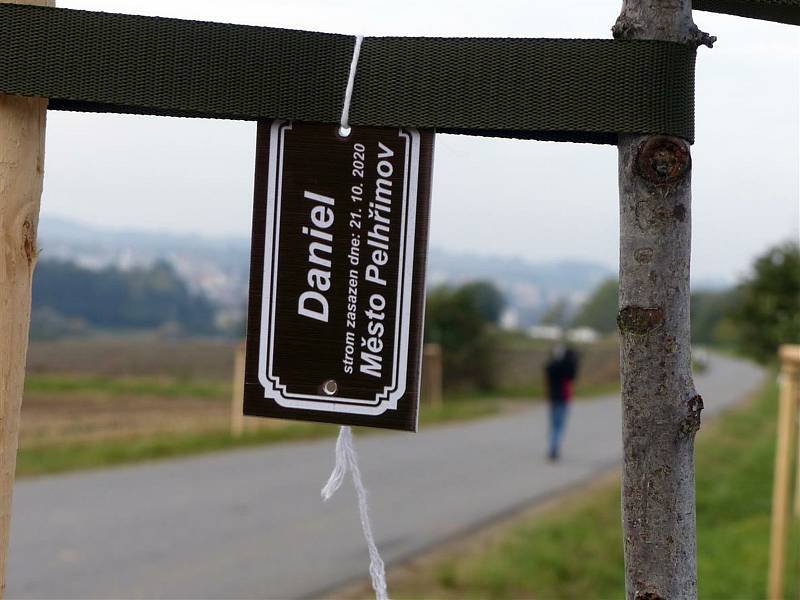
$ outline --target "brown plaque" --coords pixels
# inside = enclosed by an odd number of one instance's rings
[[[416,431],[420,372],[433,133],[406,128],[352,128],[348,137],[341,137],[335,125],[276,120],[258,123],[244,409],[244,414]]]

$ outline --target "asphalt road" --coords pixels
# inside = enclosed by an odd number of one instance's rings
[[[318,494],[333,464],[333,439],[220,453],[157,463],[20,481],[15,490],[7,591],[8,598],[277,598],[314,597],[367,573],[368,559],[350,481],[325,505]],[[356,438],[378,543],[386,562],[398,561],[451,536],[585,480],[621,459],[619,399],[607,397],[574,403],[562,462],[554,465],[544,461],[546,410],[540,402],[516,414],[429,429],[417,434],[386,433]],[[709,413],[721,409],[755,388],[764,374],[749,363],[713,356],[710,369],[696,381]]]

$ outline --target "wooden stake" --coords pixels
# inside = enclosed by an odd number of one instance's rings
[[[20,411],[22,399],[30,317],[32,275],[37,252],[36,236],[43,179],[45,127],[47,100],[0,94],[0,236],[0,379],[0,596],[5,596],[6,570],[12,498],[18,442]],[[29,4],[54,5],[52,0],[33,0]]]
[[[422,392],[421,397],[426,403],[432,406],[438,406],[442,404],[443,396],[442,350],[440,345],[436,343],[426,343],[423,348],[422,381]]]
[[[800,522],[800,420],[796,419],[796,448],[795,477],[794,508],[794,515]],[[799,403],[800,401],[800,388],[800,384],[796,383],[795,392],[795,396]],[[795,413],[800,414],[800,405]]]
[[[771,526],[770,557],[768,580],[768,599],[779,600],[783,597],[783,575],[785,567],[785,549],[789,516],[789,491],[792,457],[793,459],[792,445],[795,435],[797,408],[797,379],[800,374],[800,346],[782,346],[779,353],[782,363],[780,379],[779,405],[773,490]]]
[[[244,431],[245,419],[243,412],[245,365],[245,343],[239,343],[235,350],[232,389],[231,416],[231,435],[236,438],[241,437]]]
[[[797,407],[795,411],[796,416],[794,425],[796,441],[795,485],[794,500],[794,513],[796,518],[800,519],[800,419],[796,418],[800,416],[800,345],[783,345],[779,351],[782,361],[787,361],[795,365],[797,371],[794,383],[794,396]]]

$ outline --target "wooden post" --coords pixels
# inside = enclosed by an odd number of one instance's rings
[[[697,598],[694,457],[694,440],[703,404],[694,387],[691,374],[689,312],[689,283],[691,232],[691,168],[690,147],[686,140],[669,136],[620,133],[618,143],[620,222],[620,277],[618,327],[620,335],[623,429],[622,507],[626,592],[628,599],[659,598]],[[612,30],[615,38],[629,40],[653,39],[683,44],[693,49],[701,44],[712,45],[713,38],[699,31],[693,22],[691,0],[624,0],[621,13]]]
[[[235,351],[232,386],[231,419],[231,433],[233,437],[239,437],[243,434],[245,419],[243,412],[244,384],[245,370],[245,343],[239,343],[236,347]]]
[[[794,364],[796,369],[795,373],[793,395],[796,403],[794,428],[796,436],[795,488],[794,495],[794,515],[800,521],[800,345],[784,345],[779,352],[783,361],[788,356],[788,361]]]
[[[783,596],[783,575],[785,567],[785,549],[787,532],[789,524],[789,487],[793,454],[792,444],[796,435],[795,431],[797,411],[797,379],[800,372],[800,346],[785,345],[780,347],[779,355],[782,363],[780,377],[779,404],[773,489],[771,525],[770,558],[768,578],[768,600],[780,600]]]
[[[422,381],[422,399],[428,404],[435,406],[442,405],[443,399],[442,351],[440,345],[436,343],[426,343],[423,348]]]
[[[797,433],[796,442],[795,483],[794,502],[794,515],[800,522],[800,419],[796,418],[796,435]],[[798,399],[800,403],[800,385],[796,379],[795,395]],[[800,415],[800,404],[798,407],[796,414]]]
[[[32,276],[37,252],[36,234],[43,181],[45,130],[47,99],[0,94],[0,236],[0,370],[0,597],[5,596],[6,568],[13,488],[18,442],[20,412],[22,399],[30,317]],[[36,0],[22,3],[53,5],[53,0]],[[13,61],[15,57],[3,57]]]

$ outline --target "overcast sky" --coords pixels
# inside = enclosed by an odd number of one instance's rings
[[[694,215],[693,279],[732,281],[744,273],[753,257],[778,240],[797,239],[800,228],[800,28],[695,11],[697,26],[719,38],[714,49],[700,48],[697,66],[696,142],[693,148]],[[48,118],[46,173],[42,213],[110,228],[147,228],[214,236],[249,235],[252,195],[255,124],[244,122],[50,112]],[[537,262],[559,259],[587,259],[616,268],[618,257],[617,151],[616,147],[437,135],[435,151],[431,245],[451,250],[518,257]],[[66,7],[369,35],[494,36],[607,38],[620,6],[619,0],[404,0],[227,0],[223,1],[59,0],[59,6]]]

